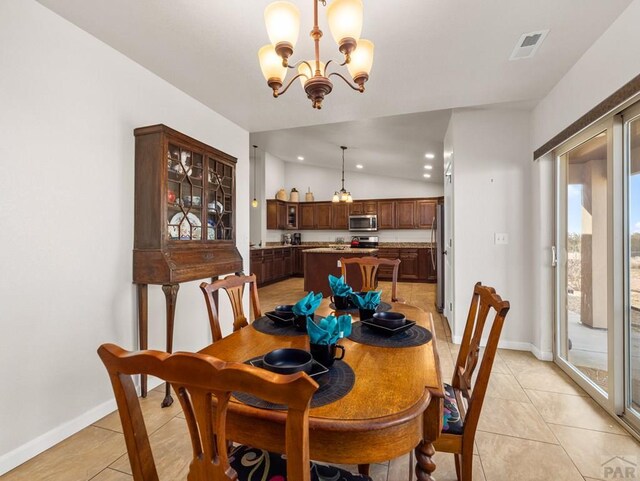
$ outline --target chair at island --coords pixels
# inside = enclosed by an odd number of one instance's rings
[[[214,342],[222,338],[217,307],[216,306],[215,294],[222,288],[228,295],[231,303],[234,316],[233,329],[234,332],[244,327],[248,326],[248,319],[244,312],[242,300],[246,283],[250,285],[250,296],[252,304],[254,319],[262,317],[257,289],[256,275],[245,275],[237,274],[227,276],[223,279],[217,280],[211,283],[204,282],[200,284],[200,288],[204,294],[213,338]]]
[[[347,265],[352,263],[359,266],[362,277],[362,286],[361,291],[365,292],[373,290],[377,288],[377,280],[378,270],[381,265],[393,267],[392,278],[392,283],[391,302],[403,302],[397,296],[397,284],[399,267],[401,259],[390,259],[371,257],[353,257],[351,258],[340,258],[341,270],[341,274],[348,285],[347,274]]]
[[[459,481],[472,481],[473,451],[475,435],[492,368],[505,318],[510,308],[509,301],[503,301],[493,288],[481,285],[478,281],[474,288],[471,304],[452,379],[451,385],[445,384],[445,396],[442,434],[434,444],[435,450],[454,454],[457,477]],[[495,313],[476,379],[472,381],[475,368],[478,364],[480,355],[480,343],[488,315],[493,308]]]
[[[113,344],[104,344],[97,351],[108,372],[116,399],[134,481],[158,481],[158,474],[142,412],[132,376],[138,374],[152,375],[170,383],[179,397],[194,452],[187,479],[191,481],[246,481],[258,479],[286,479],[300,481],[324,479],[338,479],[348,481],[371,481],[370,478],[352,474],[336,467],[318,465],[309,461],[309,408],[311,399],[319,385],[303,372],[290,375],[281,375],[240,363],[227,363],[211,356],[193,353],[170,354],[158,351],[129,352]],[[229,453],[225,425],[232,391],[246,392],[271,402],[287,406],[285,427],[283,431],[286,460],[282,455],[243,445],[236,446]]]

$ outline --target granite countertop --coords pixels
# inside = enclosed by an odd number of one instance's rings
[[[312,248],[302,251],[306,253],[323,254],[366,254],[377,253],[379,249],[371,248],[372,249],[364,248],[349,248],[351,247],[343,248],[318,247],[320,248]]]
[[[301,245],[290,245],[276,244],[264,246],[253,246],[249,248],[252,250],[263,250],[267,249],[290,248],[288,247],[310,249],[317,248],[323,248],[333,250],[331,249],[338,244],[329,242],[319,242],[315,243],[304,243]],[[435,244],[428,242],[381,242],[378,247],[382,249],[387,248],[428,248],[435,247]],[[344,246],[349,249],[350,244],[345,242]],[[357,251],[365,251],[367,250],[358,248]]]

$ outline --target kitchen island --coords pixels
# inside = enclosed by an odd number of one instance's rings
[[[341,268],[338,261],[342,258],[377,256],[378,249],[360,248],[320,248],[307,249],[303,251],[304,259],[304,291],[322,292],[324,298],[332,294],[329,286],[328,279],[329,274],[339,277],[341,274]],[[354,291],[359,291],[362,286],[362,280],[360,271],[357,266],[351,265],[347,269],[347,277],[350,285]]]

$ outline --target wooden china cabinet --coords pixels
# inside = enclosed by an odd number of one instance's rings
[[[242,270],[242,259],[236,247],[235,230],[235,158],[203,143],[163,125],[156,125],[135,129],[135,223],[133,261],[133,282],[137,284],[138,303],[139,349],[147,349],[148,321],[148,284],[161,285],[166,299],[167,352],[172,352],[176,301],[180,283],[208,278],[215,278],[219,275]],[[168,406],[173,402],[168,385],[162,407]],[[146,376],[141,381],[142,397],[146,396],[147,388]]]

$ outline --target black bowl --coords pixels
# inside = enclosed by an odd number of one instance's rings
[[[274,312],[279,316],[283,318],[289,318],[293,317],[293,305],[278,305],[277,307],[276,305]]]
[[[282,374],[291,374],[302,371],[310,374],[313,364],[313,359],[310,352],[304,350],[291,348],[282,348],[267,353],[263,358],[263,367],[270,371]]]
[[[406,322],[406,317],[403,313],[388,311],[386,312],[377,312],[373,314],[374,323],[391,329],[403,326]]]

